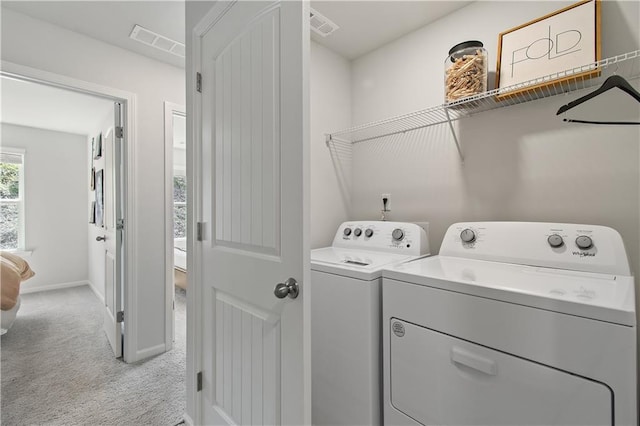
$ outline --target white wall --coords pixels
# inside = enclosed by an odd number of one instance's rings
[[[430,222],[432,251],[437,251],[447,226],[457,220],[518,220],[582,222],[609,225],[619,230],[625,239],[634,269],[638,271],[638,129],[631,127],[580,126],[562,123],[555,115],[558,107],[579,95],[571,94],[481,114],[457,123],[458,133],[466,158],[464,165],[459,160],[447,125],[437,126],[405,135],[354,145],[353,217],[377,218],[381,192],[391,193],[392,220],[424,220]],[[359,124],[443,103],[443,60],[451,46],[468,39],[482,39],[490,55],[490,72],[494,73],[498,33],[562,7],[570,2],[477,2],[356,60],[352,64],[353,124]],[[603,57],[638,49],[638,26],[639,6],[638,2],[603,2],[602,23]],[[616,104],[606,109],[599,103],[601,110],[615,110]]]
[[[176,114],[172,114],[173,132],[173,171],[174,175],[186,176],[186,116]]]
[[[186,176],[186,150],[183,148],[174,147],[173,152],[173,174],[176,176]]]
[[[105,247],[103,242],[96,241],[96,237],[104,235],[104,228],[100,227],[95,224],[88,224],[88,270],[89,282],[93,289],[104,301],[105,293]],[[109,131],[114,125],[114,113],[110,112],[101,120],[101,124],[96,128],[88,138],[87,143],[86,162],[89,172],[93,166],[96,171],[105,169],[104,140]],[[102,144],[103,154],[101,158],[97,159],[92,159],[92,139],[97,137],[101,132],[102,136]],[[90,210],[91,201],[95,201],[96,193],[90,190],[88,193],[88,200],[87,205]],[[106,189],[106,182],[102,184]]]
[[[88,276],[87,261],[87,225],[88,219],[87,198],[88,172],[86,162],[86,136],[6,124],[1,124],[2,146],[25,149],[24,171],[25,175],[25,249],[34,251],[30,257],[25,258],[36,273],[34,277],[22,284],[22,291],[36,291],[67,284],[87,283]]]
[[[582,92],[532,102],[477,115],[457,123],[458,135],[466,155],[465,163],[461,165],[447,125],[437,126],[403,135],[354,145],[353,217],[374,219],[378,216],[380,193],[391,193],[391,220],[430,221],[432,252],[437,253],[447,227],[456,221],[483,220],[546,221],[597,224],[613,227],[622,234],[635,275],[640,274],[639,223],[639,152],[640,132],[637,126],[594,126],[563,123],[555,114],[559,107],[587,92]],[[574,2],[476,2],[434,23],[355,60],[352,65],[352,116],[355,125],[443,103],[443,61],[450,47],[461,41],[477,39],[484,42],[490,56],[490,72],[495,72],[498,33]],[[608,57],[640,48],[640,2],[603,1],[602,6],[602,55]],[[585,108],[611,118],[619,114],[640,116],[639,105],[620,93],[613,98],[601,99]]]
[[[172,115],[173,141],[173,169],[174,175],[186,176],[186,120],[186,116],[173,113]]]
[[[2,39],[1,52],[3,60],[135,93],[137,105],[136,116],[136,138],[137,150],[135,184],[138,218],[128,218],[127,230],[136,234],[138,243],[135,254],[137,270],[137,296],[138,304],[134,310],[136,317],[127,323],[137,325],[138,346],[137,350],[138,356],[146,356],[163,349],[165,338],[165,304],[164,231],[164,199],[164,127],[163,102],[168,101],[179,104],[185,104],[185,81],[184,70],[154,60],[3,8],[1,33]]]
[[[349,61],[324,47],[311,41],[310,93],[311,103],[310,107],[311,151],[310,183],[311,193],[311,247],[316,248],[330,245],[338,225],[349,218],[351,182],[351,158],[350,151],[344,144],[332,143],[329,150],[325,143],[324,133],[333,129],[349,128],[351,121],[351,67]]]

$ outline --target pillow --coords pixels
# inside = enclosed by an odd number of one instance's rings
[[[5,311],[11,309],[15,306],[18,299],[20,285],[21,281],[28,279],[35,275],[26,261],[18,256],[5,252],[0,252],[0,284],[1,288],[0,301],[0,309]]]
[[[0,251],[0,259],[4,265],[5,262],[11,267],[15,268],[20,276],[22,281],[24,281],[34,276],[35,272],[32,271],[29,265],[25,260],[18,256],[14,254],[4,251]]]

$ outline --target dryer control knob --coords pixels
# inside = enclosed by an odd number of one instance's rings
[[[562,247],[564,244],[563,238],[559,235],[557,234],[553,234],[548,237],[548,242],[551,247],[555,248]]]
[[[466,228],[468,229],[465,229],[461,232],[460,237],[463,242],[468,243],[474,242],[476,238],[476,234],[473,230]]]
[[[345,236],[350,236],[352,232],[351,228],[345,228],[343,232]]]
[[[392,236],[395,241],[400,241],[405,237],[403,229],[397,228],[393,230],[392,235]]]
[[[374,233],[375,232],[371,229],[367,229],[366,231],[365,229],[365,236],[368,238],[372,237]]]
[[[362,235],[362,231],[361,228],[356,228],[354,231],[354,235],[357,237],[361,236]]]
[[[581,236],[577,236],[576,241],[575,240],[577,247],[583,250],[587,250],[589,249],[593,246],[593,242],[592,239],[588,236],[583,236],[585,235]]]

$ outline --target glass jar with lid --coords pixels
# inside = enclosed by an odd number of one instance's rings
[[[487,52],[483,47],[483,43],[479,41],[467,41],[458,44],[451,48],[448,56],[445,61],[445,102],[448,103],[457,101],[473,95],[485,92],[487,89]]]

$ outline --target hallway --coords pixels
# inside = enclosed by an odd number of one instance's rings
[[[186,293],[178,288],[176,292],[175,344],[171,351],[137,364],[127,364],[114,358],[102,328],[103,305],[87,285],[73,288],[21,295],[22,304],[14,325],[1,339],[1,380],[2,384],[1,421],[3,425],[36,424],[95,425],[174,425],[181,421],[185,408],[185,385]]]

